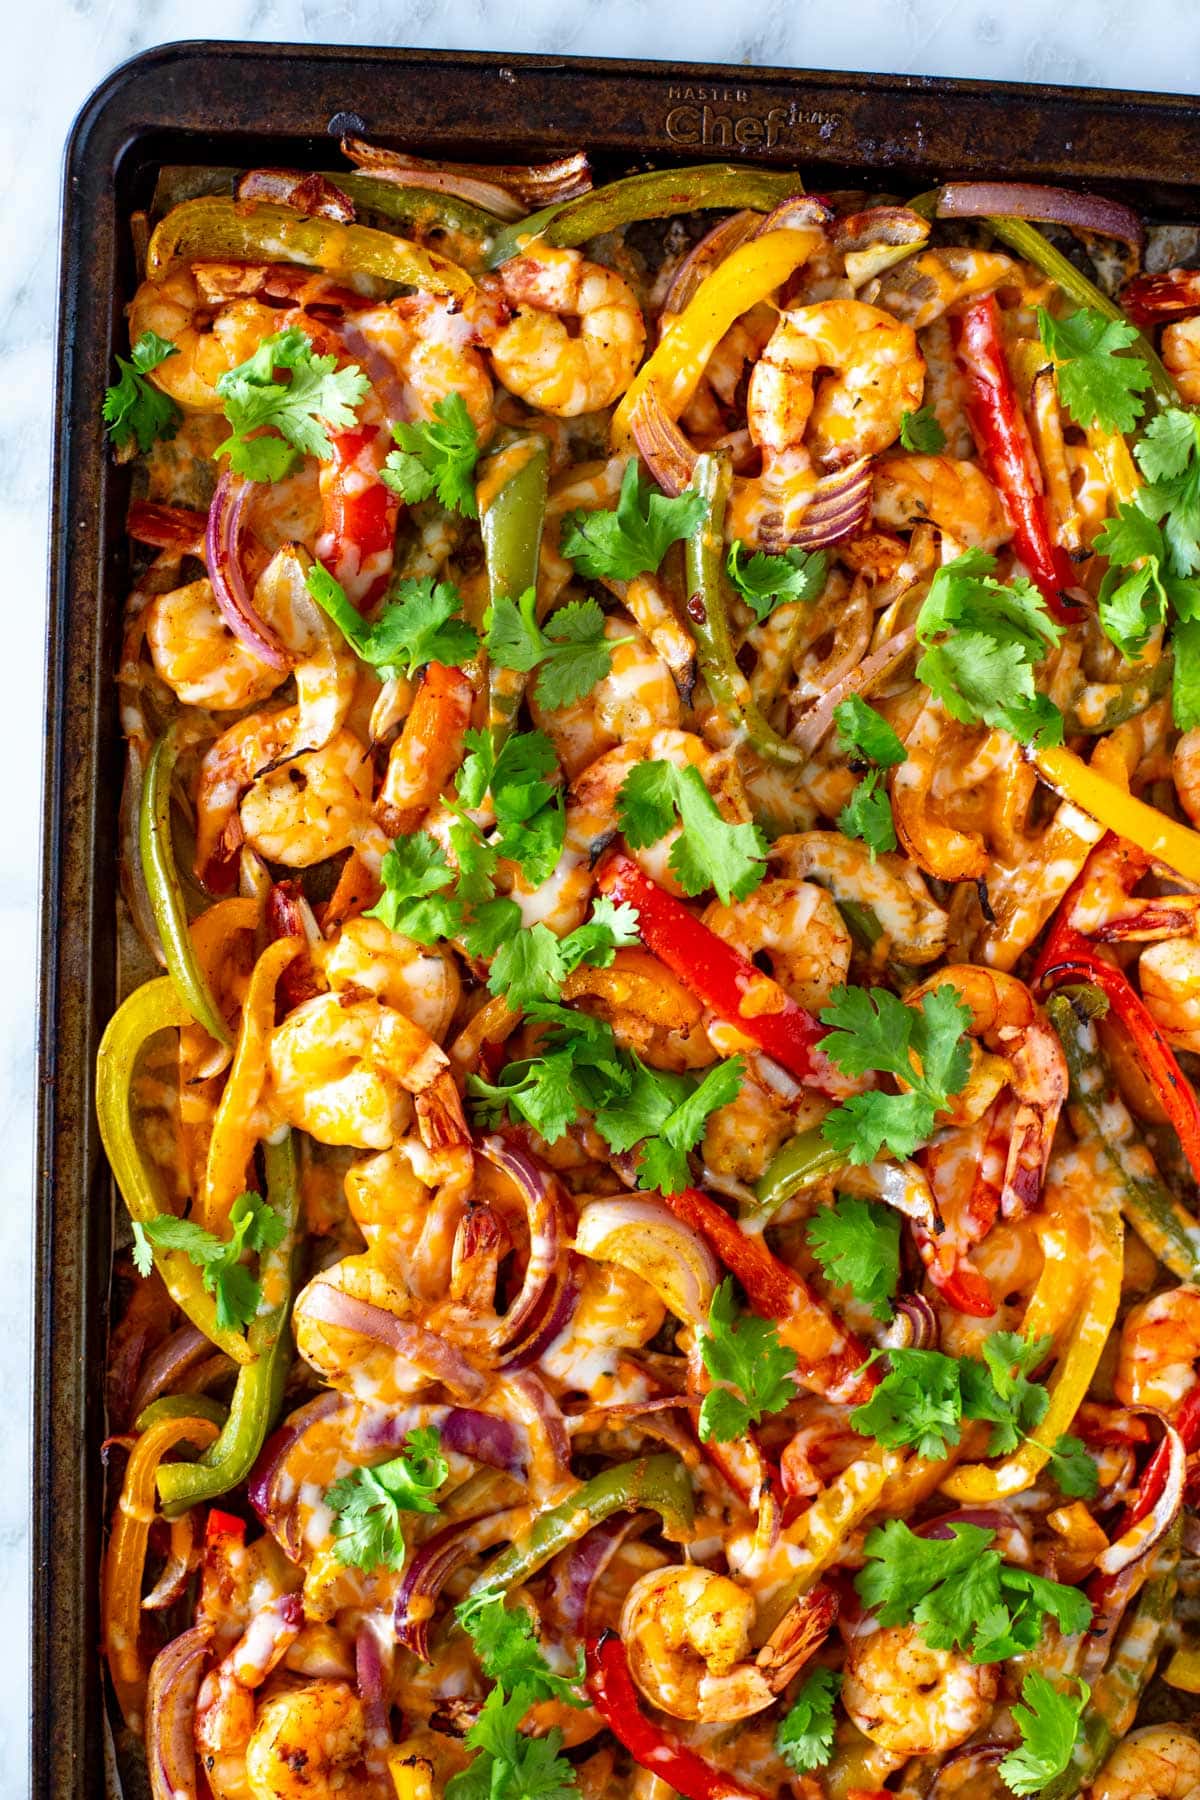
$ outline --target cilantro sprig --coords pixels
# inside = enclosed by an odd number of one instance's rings
[[[595,599],[572,601],[553,612],[543,629],[536,617],[536,591],[531,587],[516,600],[501,597],[490,610],[485,644],[490,658],[498,666],[523,672],[538,670],[532,689],[539,704],[549,709],[570,705],[582,698],[611,671],[613,650],[633,638],[608,638],[604,613]]]
[[[365,1569],[386,1568],[399,1572],[406,1556],[401,1513],[437,1513],[434,1496],[449,1474],[449,1463],[441,1453],[439,1433],[430,1427],[412,1429],[400,1454],[384,1463],[361,1467],[329,1486],[324,1499],[334,1515],[332,1529],[334,1556],[344,1565]]]
[[[995,579],[996,558],[972,548],[938,569],[916,619],[916,634],[925,650],[915,670],[954,719],[967,723],[982,723],[1007,730],[1022,743],[1061,744],[1064,724],[1055,703],[1036,689],[1034,668],[1061,639],[1062,629],[1051,616],[1039,591],[1026,579],[1017,577],[1005,584]]]
[[[479,516],[473,477],[480,449],[476,429],[461,394],[455,392],[434,403],[431,421],[394,424],[392,433],[398,448],[387,454],[380,479],[410,504],[416,504],[434,494],[445,507],[471,518]]]
[[[296,326],[265,339],[250,359],[219,377],[216,385],[232,432],[213,454],[229,456],[232,471],[254,481],[277,481],[292,471],[305,453],[327,462],[334,455],[329,433],[348,430],[356,421],[355,410],[369,392],[369,377],[354,363],[337,370],[335,355],[316,355],[311,340]],[[289,379],[278,380],[281,370]]]
[[[874,1091],[855,1095],[825,1116],[822,1136],[852,1163],[871,1163],[885,1146],[903,1160],[931,1136],[936,1116],[965,1085],[970,1069],[970,1051],[966,1036],[971,1014],[948,983],[924,995],[917,1006],[909,1006],[886,989],[837,988],[819,1018],[831,1029],[819,1046],[845,1075],[889,1074],[903,1080],[909,1091],[897,1094]]]
[[[916,410],[903,412],[901,418],[900,441],[903,448],[919,454],[938,455],[945,449],[946,437],[932,407],[927,405]]]
[[[832,1754],[834,1737],[834,1708],[843,1677],[829,1668],[818,1667],[808,1676],[777,1729],[775,1742],[778,1753],[797,1775],[804,1775],[827,1764]]]
[[[589,920],[561,938],[540,922],[527,931],[519,931],[498,946],[489,974],[488,987],[494,995],[504,995],[513,1010],[541,1001],[556,1001],[568,976],[583,963],[600,968],[611,966],[617,949],[638,943],[637,912],[627,904],[617,905],[605,896],[595,899]]]
[[[1188,621],[1200,620],[1200,578],[1176,575],[1162,529],[1136,502],[1119,503],[1117,517],[1108,519],[1095,541],[1095,549],[1108,557],[1110,566],[1103,577],[1097,597],[1098,617],[1107,636],[1129,661],[1139,655],[1156,629],[1166,625],[1172,616]]]
[[[883,784],[883,770],[906,761],[905,746],[888,722],[855,694],[835,707],[833,716],[837,731],[837,747],[859,763],[869,765],[839,817],[838,825],[845,835],[866,841],[873,861],[878,854],[896,850],[897,842],[890,802]]]
[[[577,511],[564,515],[560,552],[586,578],[628,581],[643,573],[656,571],[670,545],[693,532],[704,512],[704,496],[689,491],[673,499],[662,494],[643,474],[636,456],[626,466],[615,511]]]
[[[756,552],[743,561],[746,547],[741,540],[735,540],[728,554],[726,568],[730,581],[761,624],[780,606],[814,600],[823,589],[827,577],[828,559],[824,552],[806,552],[798,548],[789,549],[779,554]]]
[[[175,402],[145,377],[169,357],[178,353],[178,347],[147,329],[132,347],[129,358],[115,356],[121,378],[106,389],[101,412],[115,448],[123,453],[135,442],[138,451],[145,455],[157,438],[169,439],[174,435],[182,415]]]
[[[1141,357],[1121,354],[1135,344],[1140,334],[1127,321],[1110,319],[1096,309],[1082,308],[1057,319],[1041,306],[1037,314],[1039,332],[1043,346],[1054,359],[1059,397],[1074,423],[1084,428],[1097,424],[1107,432],[1130,432],[1145,410],[1144,390],[1151,385],[1151,372]]]
[[[261,1285],[242,1260],[248,1252],[259,1253],[276,1247],[286,1235],[286,1226],[276,1210],[256,1192],[245,1192],[235,1199],[229,1214],[231,1231],[229,1239],[220,1238],[192,1221],[164,1213],[146,1222],[134,1222],[133,1262],[142,1276],[149,1275],[153,1261],[152,1248],[183,1252],[202,1273],[202,1286],[214,1297],[217,1327],[222,1330],[238,1330],[248,1325],[256,1316],[262,1295]]]
[[[1005,1563],[991,1546],[996,1534],[992,1530],[960,1522],[949,1525],[949,1539],[919,1537],[901,1520],[893,1519],[869,1533],[864,1545],[865,1563],[854,1584],[865,1605],[876,1609],[881,1626],[916,1625],[929,1648],[966,1652],[976,1664],[999,1662],[1035,1649],[1041,1638],[1044,1617],[1052,1617],[1067,1637],[1088,1629],[1093,1609],[1083,1592]]]
[[[1161,520],[1174,574],[1185,576],[1200,572],[1200,413],[1171,407],[1151,420],[1133,453],[1148,484],[1138,493],[1137,504],[1156,522]]]
[[[473,1649],[486,1675],[512,1693],[521,1690],[533,1701],[555,1699],[578,1709],[588,1705],[580,1692],[584,1677],[582,1651],[576,1669],[569,1675],[560,1675],[551,1669],[540,1646],[529,1611],[519,1603],[509,1608],[502,1595],[485,1593],[475,1599],[462,1602],[456,1608],[456,1619],[471,1637]]]
[[[563,1731],[557,1726],[541,1737],[525,1736],[519,1728],[534,1699],[527,1688],[519,1687],[509,1695],[499,1683],[492,1688],[474,1724],[466,1734],[465,1744],[477,1753],[467,1769],[451,1777],[445,1788],[446,1800],[580,1800],[574,1766],[561,1755]]]
[[[1092,1693],[1089,1684],[1080,1677],[1068,1677],[1079,1689],[1075,1697],[1054,1686],[1047,1676],[1033,1669],[1023,1679],[1021,1693],[1023,1703],[1012,1706],[1012,1717],[1021,1734],[1021,1744],[1008,1752],[998,1765],[999,1775],[1015,1796],[1037,1795],[1069,1766],[1078,1735],[1082,1715]]]
[[[726,1278],[715,1292],[710,1307],[707,1332],[700,1339],[701,1358],[707,1372],[716,1385],[705,1395],[699,1417],[700,1440],[725,1442],[741,1438],[766,1415],[780,1411],[796,1398],[796,1353],[779,1341],[777,1324],[740,1310],[734,1295],[732,1278]]]
[[[750,823],[731,825],[723,817],[694,764],[681,769],[666,760],[650,760],[635,765],[626,776],[616,798],[617,820],[630,848],[645,848],[659,841],[679,823],[681,830],[668,858],[669,867],[686,893],[693,896],[713,887],[724,904],[747,897],[765,878],[767,847],[759,827]]]
[[[314,563],[305,574],[310,595],[337,627],[360,660],[375,668],[386,681],[434,661],[454,667],[474,659],[478,652],[478,635],[460,616],[463,596],[451,582],[435,582],[432,577],[400,580],[393,585],[376,619],[368,623],[348,599],[343,588],[322,564]]]
[[[890,1301],[898,1289],[900,1272],[900,1215],[884,1205],[840,1194],[830,1206],[817,1208],[805,1228],[808,1245],[827,1279],[837,1285],[849,1286],[858,1300],[872,1307],[876,1319],[886,1322],[893,1316]]]

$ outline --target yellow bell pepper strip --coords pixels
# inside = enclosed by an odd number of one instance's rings
[[[488,267],[494,269],[536,244],[562,248],[575,247],[596,236],[640,221],[713,208],[770,212],[785,201],[804,192],[799,177],[793,173],[736,165],[707,164],[654,171],[616,181],[522,219],[497,232],[488,257]],[[348,193],[352,191],[341,176],[335,179]]]
[[[1162,1679],[1170,1686],[1190,1694],[1200,1694],[1200,1648],[1193,1643],[1177,1648],[1162,1673]]]
[[[228,1416],[216,1440],[195,1464],[167,1464],[158,1471],[158,1486],[165,1516],[171,1520],[195,1505],[217,1498],[247,1479],[280,1408],[292,1347],[290,1321],[294,1290],[293,1272],[300,1210],[299,1186],[294,1145],[290,1130],[278,1144],[267,1142],[263,1149],[268,1201],[285,1227],[280,1243],[260,1255],[261,1302],[248,1331],[249,1344],[257,1360],[239,1371]]]
[[[169,1210],[157,1176],[138,1145],[133,1110],[132,1086],[137,1058],[145,1043],[159,1030],[183,1027],[190,1018],[170,979],[164,977],[141,986],[127,998],[107,1026],[99,1048],[97,1063],[97,1114],[103,1145],[130,1217],[145,1226]],[[182,1251],[153,1248],[154,1261],[172,1298],[194,1325],[240,1366],[254,1359],[243,1335],[217,1326],[215,1300],[203,1288],[201,1271]]]
[[[727,721],[762,759],[795,767],[808,760],[808,752],[782,738],[763,715],[736,660],[726,604],[724,520],[732,483],[731,462],[726,453],[703,453],[696,460],[689,491],[701,493],[706,508],[685,546],[686,613],[693,629],[699,663],[711,697]]]
[[[1181,1282],[1200,1280],[1200,1222],[1175,1198],[1160,1177],[1147,1144],[1116,1089],[1092,1020],[1108,1008],[1103,991],[1097,987],[1065,988],[1049,1000],[1047,1010],[1061,1041],[1069,1075],[1068,1117],[1077,1136],[1098,1142],[1121,1188],[1121,1205],[1126,1218],[1148,1248]],[[1126,977],[1114,971],[1123,983]]]
[[[196,1207],[197,1222],[217,1236],[225,1235],[233,1201],[245,1190],[247,1168],[260,1136],[258,1110],[266,1069],[267,1044],[275,1025],[275,998],[278,979],[304,948],[302,941],[286,936],[269,945],[256,962],[245,996],[236,1050],[213,1125],[202,1191]]]
[[[1091,1232],[1086,1280],[1080,1305],[1049,1383],[1050,1402],[1035,1439],[1027,1439],[1016,1452],[993,1466],[981,1463],[959,1466],[942,1482],[942,1491],[961,1505],[986,1505],[1022,1492],[1033,1485],[1059,1437],[1066,1434],[1088,1391],[1118,1312],[1123,1268],[1123,1229],[1116,1178],[1110,1183],[1097,1179],[1089,1196]],[[1043,1283],[1056,1284],[1059,1280],[1058,1265],[1046,1265],[1035,1289],[1031,1308]]]
[[[773,230],[738,247],[706,278],[640,370],[613,415],[611,437],[614,454],[630,453],[633,447],[632,417],[642,398],[653,386],[669,418],[677,419],[691,400],[716,346],[739,317],[773,294],[822,242],[822,234],[813,228]]]
[[[475,286],[468,273],[450,260],[393,234],[364,226],[308,217],[272,203],[243,203],[227,197],[205,196],[176,205],[159,223],[151,236],[146,259],[146,277],[156,281],[178,261],[286,262],[311,267],[344,279],[363,275],[432,293],[465,296]]]
[[[1034,746],[1025,751],[1044,782],[1063,799],[1072,802],[1101,824],[1141,848],[1152,859],[1162,863],[1191,883],[1200,885],[1200,835],[1132,795],[1063,746],[1041,748]]]
[[[192,1415],[161,1420],[139,1436],[131,1451],[104,1562],[102,1586],[102,1625],[104,1650],[122,1714],[131,1729],[140,1731],[148,1669],[140,1647],[142,1584],[150,1527],[155,1517],[155,1478],[164,1455],[185,1441],[204,1449],[217,1435],[217,1427],[209,1420]]]
[[[174,852],[171,819],[171,784],[178,753],[176,727],[172,724],[155,743],[144,771],[139,816],[139,853],[148,897],[171,980],[193,1019],[221,1044],[229,1045],[233,1039],[219,1009],[193,943]]]
[[[1181,1539],[1181,1521],[1176,1521],[1154,1551],[1150,1572],[1133,1608],[1122,1623],[1103,1673],[1096,1679],[1081,1719],[1079,1733],[1067,1769],[1041,1790],[1041,1800],[1071,1800],[1083,1789],[1089,1789],[1111,1753],[1132,1726],[1144,1690],[1154,1672],[1173,1613]]]
[[[494,606],[502,598],[517,600],[529,589],[537,587],[541,541],[547,502],[549,462],[548,444],[543,437],[530,435],[502,450],[483,464],[477,489],[490,603]],[[498,752],[510,731],[528,682],[527,672],[491,666],[488,670],[488,724],[494,750]]]
[[[822,1490],[810,1507],[782,1532],[779,1542],[780,1566],[789,1572],[784,1585],[760,1602],[757,1631],[765,1640],[797,1600],[811,1589],[830,1566],[846,1553],[848,1538],[875,1509],[885,1489],[913,1459],[901,1453],[876,1449],[850,1464]]]

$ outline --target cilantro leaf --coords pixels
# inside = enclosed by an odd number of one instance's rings
[[[253,480],[276,480],[291,470],[303,453],[328,461],[334,453],[328,432],[343,432],[355,424],[355,408],[364,400],[370,385],[367,375],[355,364],[337,371],[335,355],[315,355],[311,340],[296,326],[265,339],[250,359],[222,375],[216,383],[232,433],[213,454],[229,455],[232,471]],[[259,437],[264,428],[274,429],[279,437]],[[280,369],[290,375],[286,383],[276,379]]]
[[[838,828],[848,837],[860,839],[867,844],[872,862],[878,855],[895,851],[898,846],[890,800],[879,771],[871,770],[856,784],[853,794],[838,815]]]
[[[638,1174],[644,1184],[666,1194],[680,1192],[691,1179],[686,1154],[700,1141],[710,1114],[737,1098],[744,1076],[744,1062],[739,1056],[715,1063],[694,1088],[662,1121],[653,1137],[647,1137],[639,1157]],[[597,1127],[604,1136],[606,1114],[597,1114]]]
[[[1030,1380],[1027,1372],[1041,1364],[1052,1348],[1052,1338],[1029,1341],[1011,1332],[997,1332],[982,1341],[983,1361],[963,1358],[959,1366],[962,1385],[964,1416],[993,1424],[993,1428],[987,1451],[988,1456],[1009,1455],[1043,1419],[1050,1400],[1046,1389]]]
[[[449,1464],[441,1453],[439,1435],[433,1428],[418,1428],[409,1433],[404,1448],[397,1457],[372,1467],[361,1467],[329,1486],[324,1498],[334,1515],[332,1531],[335,1556],[342,1564],[366,1569],[387,1568],[398,1571],[403,1567],[405,1548],[401,1512],[437,1513],[434,1495],[449,1475]]]
[[[1075,423],[1084,428],[1097,424],[1107,432],[1130,432],[1146,408],[1141,392],[1151,384],[1151,372],[1141,357],[1119,354],[1137,342],[1138,334],[1133,326],[1122,320],[1110,319],[1096,309],[1082,308],[1056,320],[1043,306],[1038,308],[1038,326],[1042,344],[1055,360],[1059,398]]]
[[[133,1239],[132,1257],[137,1272],[143,1277],[149,1277],[153,1267],[153,1249],[145,1227],[140,1221],[134,1220],[132,1225]]]
[[[1143,650],[1153,631],[1167,622],[1172,612],[1185,621],[1200,617],[1200,579],[1174,574],[1163,531],[1138,503],[1120,503],[1117,516],[1106,521],[1104,529],[1097,536],[1094,547],[1110,559],[1098,593],[1098,611],[1103,630],[1124,656],[1131,660]]]
[[[980,550],[968,550],[938,570],[915,621],[918,640],[927,647],[915,671],[954,718],[966,723],[981,722],[1010,731],[1020,742],[1061,743],[1063,719],[1051,700],[1035,690],[1033,667],[1063,635],[1033,583],[1018,577],[1005,584],[994,579],[995,559]]]
[[[519,1728],[535,1697],[527,1688],[518,1687],[508,1696],[501,1685],[494,1686],[464,1742],[478,1753],[467,1769],[451,1777],[445,1787],[445,1800],[580,1800],[574,1766],[559,1754],[564,1736],[557,1726],[540,1738],[524,1737]]]
[[[947,440],[944,432],[937,419],[932,406],[923,406],[915,411],[901,413],[900,442],[905,449],[921,454],[938,455],[944,450]]]
[[[667,861],[685,893],[696,896],[712,886],[726,906],[733,899],[745,899],[765,878],[766,844],[757,826],[747,823],[731,825],[725,820],[694,764],[681,769],[666,761],[652,760],[635,765],[626,776],[617,795],[617,820],[632,848],[643,848],[665,836],[673,826],[676,811],[682,828]]]
[[[701,1339],[701,1358],[712,1381],[729,1385],[715,1388],[706,1395],[700,1413],[699,1434],[702,1441],[727,1441],[741,1436],[764,1416],[783,1409],[796,1397],[796,1354],[779,1341],[777,1324],[740,1311],[734,1298],[732,1278],[726,1277],[714,1295],[710,1307],[708,1330]]]
[[[761,624],[781,605],[814,600],[823,589],[827,577],[828,559],[824,552],[810,553],[798,548],[789,549],[779,554],[756,552],[743,562],[745,547],[741,540],[734,540],[728,555],[726,568],[729,579]]]
[[[837,749],[851,757],[862,759],[881,767],[895,766],[907,760],[904,744],[887,720],[856,694],[836,705],[833,715],[837,730]]]
[[[954,1359],[935,1351],[897,1348],[888,1352],[889,1372],[876,1387],[869,1401],[853,1409],[850,1423],[861,1435],[873,1437],[886,1448],[915,1447],[920,1456],[940,1461],[959,1440],[962,1406],[958,1367]]]
[[[631,906],[617,907],[604,896],[595,901],[590,919],[560,939],[541,922],[500,945],[487,981],[492,994],[504,995],[512,1009],[523,1008],[541,1000],[558,1000],[562,984],[571,972],[585,962],[598,967],[610,966],[617,948],[637,943],[636,912]]]
[[[432,421],[393,425],[393,436],[399,448],[389,453],[381,472],[381,480],[412,505],[434,494],[446,508],[472,518],[479,516],[473,478],[479,451],[477,432],[462,396],[457,391],[434,403]]]
[[[806,1680],[796,1696],[792,1706],[777,1728],[775,1743],[778,1752],[796,1774],[803,1775],[828,1763],[832,1754],[834,1735],[834,1707],[841,1684],[841,1676],[831,1669],[819,1666]]]
[[[818,1208],[806,1227],[807,1244],[829,1281],[850,1287],[858,1300],[873,1307],[875,1317],[886,1322],[892,1315],[890,1301],[898,1286],[900,1269],[900,1215],[882,1205],[840,1194],[831,1206]]]
[[[519,1689],[536,1700],[555,1699],[578,1709],[589,1704],[579,1693],[584,1677],[582,1651],[576,1669],[569,1677],[553,1672],[542,1652],[529,1611],[519,1603],[509,1609],[502,1595],[493,1594],[459,1604],[455,1617],[472,1638],[474,1651],[486,1675],[512,1693]]]
[[[342,587],[322,564],[314,563],[305,574],[310,595],[337,627],[360,659],[377,669],[384,679],[394,679],[432,661],[456,667],[478,655],[478,637],[472,627],[459,618],[463,598],[452,583],[435,583],[432,576],[396,582],[375,621],[367,622],[346,596]]]
[[[1068,1434],[1061,1434],[1050,1451],[1049,1472],[1064,1495],[1070,1498],[1094,1499],[1099,1490],[1099,1473],[1097,1465],[1079,1438]]]
[[[422,831],[394,841],[382,860],[380,874],[384,890],[382,896],[366,916],[379,918],[390,928],[422,944],[435,943],[438,938],[455,935],[462,921],[462,907],[443,893],[455,877],[440,844],[428,832]]]
[[[948,983],[925,995],[915,1009],[884,989],[837,988],[819,1018],[833,1029],[820,1046],[844,1074],[889,1073],[904,1080],[911,1091],[895,1095],[871,1092],[854,1096],[827,1115],[821,1126],[825,1139],[854,1163],[872,1162],[885,1144],[902,1160],[932,1134],[936,1115],[965,1084],[970,1070],[970,1050],[966,1035],[970,1014]]]
[[[499,666],[525,672],[540,667],[533,689],[539,703],[550,710],[577,702],[611,671],[613,649],[630,638],[607,638],[605,616],[596,600],[571,601],[551,615],[544,630],[536,618],[536,590],[530,587],[517,601],[501,597],[491,609],[485,643],[492,662]]]
[[[145,331],[132,347],[129,360],[116,355],[120,379],[106,389],[101,412],[115,447],[123,452],[133,441],[143,455],[158,438],[168,439],[174,435],[182,415],[174,400],[146,379],[149,372],[178,351],[178,347],[150,331]]]
[[[1069,1678],[1077,1683],[1079,1691],[1077,1699],[1056,1688],[1044,1674],[1032,1669],[1022,1680],[1022,1704],[1013,1705],[1012,1716],[1022,1735],[1021,1745],[1009,1751],[998,1766],[1001,1777],[1014,1794],[1021,1796],[1036,1795],[1068,1768],[1079,1731],[1081,1717],[1092,1690],[1083,1678]]]
[[[143,1224],[141,1240],[135,1230],[135,1257],[144,1257],[143,1243],[147,1240],[157,1249],[182,1251],[202,1273],[203,1288],[214,1296],[217,1328],[236,1331],[253,1321],[261,1300],[261,1286],[241,1260],[247,1251],[260,1252],[276,1247],[286,1235],[286,1226],[274,1208],[257,1193],[245,1192],[234,1200],[230,1213],[231,1237],[224,1240],[194,1222],[163,1213]]]
[[[1172,682],[1172,708],[1175,724],[1182,730],[1189,730],[1200,724],[1200,620],[1177,621],[1173,631],[1171,641],[1174,657],[1174,668]]]
[[[643,573],[656,571],[671,544],[689,535],[699,523],[704,511],[704,496],[688,491],[673,499],[664,495],[643,476],[640,463],[635,456],[627,463],[615,511],[577,511],[564,516],[560,551],[584,577],[628,581]]]
[[[1163,522],[1163,532],[1170,556],[1172,572],[1185,577],[1200,570],[1200,415],[1172,407],[1157,415],[1150,423],[1133,452],[1149,484],[1137,495],[1137,503],[1152,519]]]

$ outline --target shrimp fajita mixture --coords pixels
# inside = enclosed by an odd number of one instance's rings
[[[1116,199],[1004,182],[807,195],[795,171],[710,165],[596,179],[583,153],[540,166],[449,166],[347,139],[341,172],[168,170],[131,232],[139,279],[104,416],[128,486],[132,576],[116,685],[125,740],[119,1005],[99,1050],[98,1120],[121,1198],[109,1336],[102,1630],[117,1756],[159,1800],[1199,1800],[1200,1650],[1200,600],[1200,267],[1200,232],[1146,223]]]

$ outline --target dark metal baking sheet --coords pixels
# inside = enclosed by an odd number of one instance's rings
[[[98,1625],[103,1369],[112,1205],[91,1105],[95,1044],[114,1001],[117,816],[122,758],[113,679],[126,577],[125,478],[106,456],[99,409],[134,272],[126,217],[148,201],[160,163],[329,165],[331,136],[346,128],[425,152],[507,160],[584,145],[610,170],[711,159],[756,160],[804,169],[813,188],[868,171],[874,185],[904,187],[974,173],[1098,184],[1163,218],[1200,216],[1200,103],[1177,97],[899,77],[501,55],[193,42],[159,48],[118,69],[84,105],[67,146],[64,182],[47,680],[34,1384],[33,1791],[38,1800],[82,1800],[120,1792],[105,1755]]]

